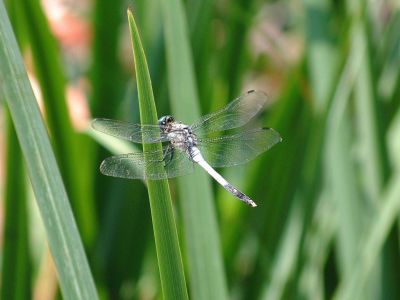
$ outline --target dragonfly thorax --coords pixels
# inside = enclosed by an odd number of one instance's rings
[[[186,152],[192,147],[197,145],[197,141],[196,137],[192,132],[189,126],[186,125],[181,123],[180,123],[175,122],[170,124],[170,127],[168,133],[167,131],[167,135],[173,147],[182,151]]]

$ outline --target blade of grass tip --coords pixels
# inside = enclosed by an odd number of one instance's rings
[[[0,299],[31,299],[31,273],[30,248],[28,242],[27,195],[25,185],[21,183],[25,178],[22,155],[15,132],[10,119],[8,115],[7,138],[6,180],[5,187],[5,203],[4,239],[2,259],[3,261],[2,270]]]
[[[171,198],[169,188],[168,181],[166,180],[153,181],[149,180],[147,182],[155,240],[161,282],[163,294],[165,299],[188,299],[188,295],[187,291],[177,231],[173,213]],[[141,42],[138,30],[131,9],[127,11],[133,50],[138,91],[141,122],[149,124],[156,124],[158,120],[156,110],[149,72],[145,55]],[[148,151],[161,150],[161,143],[154,144],[143,144],[143,151]],[[155,166],[157,172],[163,171],[162,164]]]
[[[14,35],[3,2],[0,1],[0,86],[1,97],[6,100],[11,114],[26,163],[31,182],[46,230],[48,240],[56,266],[63,295],[66,299],[97,299],[96,291],[89,267],[72,213],[66,193],[44,123],[30,85]]]
[[[188,253],[191,288],[191,294],[194,299],[227,299],[228,296],[219,240],[218,229],[213,202],[210,180],[198,167],[193,175],[179,178],[179,193],[184,216],[186,240]],[[187,27],[181,1],[177,0],[167,1],[161,1],[163,14],[167,56],[168,81],[172,110],[177,119],[189,121],[194,121],[200,117],[200,111],[198,103],[197,91],[193,68],[193,63],[189,46],[189,39],[186,31]]]

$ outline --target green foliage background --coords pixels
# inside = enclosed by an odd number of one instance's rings
[[[74,56],[54,35],[40,1],[5,1],[7,12],[0,4],[0,73],[1,151],[0,220],[3,238],[1,245],[1,299],[57,298],[74,299],[95,299],[97,291],[99,299],[159,299],[186,298],[202,299],[398,299],[400,295],[399,209],[400,205],[400,6],[394,1],[337,1],[321,0],[283,1],[237,0],[233,1],[185,0],[93,1],[83,8],[72,2],[70,9],[81,13],[80,18],[86,21],[92,33],[82,62]],[[152,88],[158,116],[170,113],[187,124],[204,114],[222,107],[229,101],[249,89],[262,89],[270,95],[271,101],[261,119],[262,124],[277,129],[284,141],[246,166],[220,170],[224,176],[256,201],[259,207],[252,209],[239,202],[199,170],[189,176],[150,186],[151,210],[146,185],[142,182],[111,178],[101,175],[98,168],[102,159],[114,153],[137,151],[141,148],[88,130],[77,129],[66,91],[82,80],[90,116],[140,122],[138,99],[142,117],[151,115]],[[133,44],[144,49],[151,79],[146,78],[146,61],[138,56],[133,64],[126,7],[131,7],[140,36],[133,34]],[[40,116],[18,53],[22,54],[27,70],[35,76],[41,91],[43,121]],[[57,271],[48,268],[51,255]]]

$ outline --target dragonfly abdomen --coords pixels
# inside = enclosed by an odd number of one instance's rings
[[[190,160],[196,163],[199,163],[200,161],[204,161],[204,159],[199,149],[195,146],[190,146],[192,147],[188,147],[187,152],[188,155]]]
[[[193,156],[192,160],[197,163],[208,173],[222,186],[228,191],[239,199],[247,204],[252,207],[256,207],[257,205],[252,199],[240,191],[232,185],[216,171],[205,161],[197,147],[193,147],[192,152]]]

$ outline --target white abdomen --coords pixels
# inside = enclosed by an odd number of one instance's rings
[[[253,207],[257,206],[255,202],[249,197],[237,189],[228,182],[216,171],[205,161],[200,151],[197,147],[192,147],[188,149],[190,159],[194,162],[197,163],[208,173],[221,185],[228,191],[238,198],[239,199],[249,205]]]

